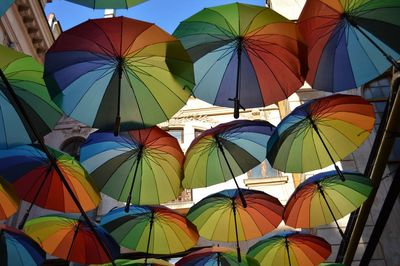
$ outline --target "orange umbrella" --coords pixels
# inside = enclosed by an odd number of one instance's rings
[[[20,200],[15,192],[13,188],[4,178],[0,177],[0,220],[4,220],[8,218],[14,214],[18,209],[19,208]]]

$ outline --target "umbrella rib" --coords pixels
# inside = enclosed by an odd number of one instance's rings
[[[118,198],[121,199],[125,186],[126,187],[129,177],[130,173],[131,175],[132,170],[135,165],[140,163],[141,162],[137,160],[137,157],[135,157],[135,161],[134,162],[131,166],[128,174],[128,177],[125,179],[124,184],[121,189],[119,194]],[[136,178],[135,176],[135,180],[136,182]],[[111,181],[110,179],[107,181]],[[122,163],[121,164],[122,166]]]

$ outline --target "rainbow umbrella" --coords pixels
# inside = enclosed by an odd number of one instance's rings
[[[193,91],[195,96],[211,104],[228,107],[234,107],[234,117],[239,118],[239,108],[261,107],[266,106],[287,98],[302,86],[304,81],[303,73],[307,69],[298,56],[305,46],[301,44],[298,32],[295,24],[271,9],[247,4],[233,3],[204,9],[185,20],[180,24],[173,34],[181,40],[194,62],[196,85]]]
[[[241,258],[240,252],[239,241],[248,240],[260,237],[275,229],[282,221],[283,207],[277,198],[271,196],[263,192],[255,190],[241,190],[248,206],[244,207],[236,189],[229,189],[207,196],[190,208],[186,217],[196,225],[200,235],[208,240],[228,242],[236,242],[237,246],[237,254],[239,263]]]
[[[99,226],[93,225],[95,229],[97,237],[93,232],[89,225],[83,220],[60,215],[48,215],[35,218],[27,221],[23,231],[34,240],[49,254],[58,257],[67,261],[75,262],[83,264],[97,264],[109,262],[117,258],[120,254],[120,248],[113,238]]]
[[[30,145],[23,145],[7,150],[0,150],[0,175],[3,175],[14,187],[20,198],[24,200],[32,203],[28,209],[20,226],[22,227],[29,214],[33,204],[48,209],[64,212],[70,212],[77,213],[81,211],[78,208],[45,153],[38,146]],[[97,190],[93,185],[91,178],[83,167],[72,157],[60,151],[47,147],[51,152],[55,159],[57,164],[74,193],[85,211],[91,210],[97,207],[100,202],[100,196]]]
[[[366,1],[352,0],[308,0],[303,9],[297,24],[309,48],[308,59],[309,71],[306,78],[307,82],[315,89],[333,92],[337,92],[358,87],[379,76],[392,65],[400,71],[400,65],[396,62],[400,57],[400,44],[395,36],[400,36],[400,23],[398,17],[400,10],[400,2],[396,0],[370,0]]]
[[[174,265],[162,259],[148,258],[147,260],[145,259],[138,259],[134,260],[124,259],[118,259],[114,261],[115,265],[120,266],[172,266]],[[103,266],[111,266],[110,262],[106,264],[101,265]]]
[[[146,258],[145,263],[147,263],[147,254],[172,254],[185,251],[196,245],[199,237],[196,227],[184,217],[169,208],[162,206],[145,206],[131,205],[127,214],[124,208],[119,208],[111,211],[101,218],[101,226],[110,233],[121,246],[140,252],[146,252]]]
[[[185,50],[177,39],[153,24],[137,20],[121,17],[89,20],[62,33],[48,51],[45,58],[45,73],[44,77],[51,96],[55,103],[69,116],[91,127],[107,130],[113,130],[117,136],[120,128],[122,131],[146,128],[167,120],[183,107],[191,94],[194,83],[192,62]]]
[[[0,265],[5,266],[37,266],[41,265],[45,262],[46,254],[37,243],[28,236],[21,231],[3,224],[0,224]]]
[[[334,163],[344,158],[359,147],[367,138],[373,129],[375,118],[373,107],[370,103],[359,96],[339,94],[312,100],[296,108],[286,117],[280,122],[269,140],[267,150],[267,157],[272,167],[285,172],[296,173],[302,173],[322,168],[334,164],[336,170],[342,177],[339,167]]]
[[[62,115],[61,111],[51,100],[43,80],[43,66],[31,57],[4,46],[0,45],[0,96],[0,149],[5,149],[23,144],[30,144],[38,138],[34,134],[33,129],[29,127],[29,121],[33,124],[37,132],[41,138],[50,132]],[[18,103],[22,105],[23,111],[19,108]],[[27,116],[25,118],[23,110]],[[19,101],[17,103],[14,97]]]
[[[336,221],[335,222],[342,236],[343,234],[336,220],[342,218],[359,207],[368,197],[372,189],[372,185],[371,180],[358,173],[343,172],[344,182],[340,177],[336,171],[330,171],[317,174],[307,179],[298,186],[289,199],[285,207],[283,216],[286,224],[292,227],[303,228],[310,228]]]
[[[247,255],[252,257],[258,261],[262,266],[273,266],[277,265],[284,266],[315,266],[324,261],[331,255],[331,247],[329,243],[322,238],[309,234],[305,234],[295,231],[287,231],[285,230],[258,242],[249,249]]]
[[[223,266],[260,266],[260,264],[254,259],[248,256],[241,255],[241,262],[238,263],[237,258],[236,251],[232,249],[224,247],[217,247],[213,246],[215,247],[206,248],[193,252],[185,256],[181,259],[174,265],[179,266]]]
[[[148,0],[67,0],[67,1],[84,6],[95,9],[127,9],[130,7],[137,5],[146,1]]]
[[[0,17],[3,16],[8,9],[14,1],[15,0],[2,0],[0,4]]]
[[[135,204],[157,204],[164,203],[177,198],[182,191],[181,184],[182,168],[184,157],[183,153],[176,139],[158,127],[154,127],[147,129],[123,132],[118,136],[114,136],[113,133],[98,131],[90,135],[85,143],[81,146],[80,159],[82,164],[91,174],[97,187],[104,193],[115,199],[122,201],[126,200],[128,209],[131,201]]]
[[[0,220],[4,220],[7,219],[15,213],[16,213],[18,209],[20,204],[20,200],[11,184],[10,184],[2,177],[0,177]]]
[[[224,182],[233,178],[238,189],[239,187],[234,178],[248,171],[258,165],[265,160],[266,149],[268,140],[274,131],[275,127],[268,122],[259,120],[236,120],[230,122],[221,124],[215,127],[205,131],[199,136],[193,140],[186,152],[186,156],[184,164],[184,178],[182,182],[183,187],[190,188],[205,187]],[[244,207],[246,202],[242,200]]]

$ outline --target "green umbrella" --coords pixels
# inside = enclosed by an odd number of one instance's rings
[[[77,4],[95,9],[126,9],[144,2],[148,0],[66,0],[68,1]]]
[[[28,126],[26,120],[23,116],[20,109],[16,108],[16,104],[10,91],[8,85],[9,85],[21,103],[29,118],[41,137],[49,133],[61,117],[62,113],[58,107],[51,101],[43,79],[43,66],[29,56],[18,52],[12,49],[0,45],[0,96],[0,148],[4,149],[23,144],[29,144],[36,139],[32,131]]]

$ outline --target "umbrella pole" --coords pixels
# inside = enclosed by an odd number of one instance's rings
[[[234,102],[234,117],[235,119],[239,118],[239,109],[242,108],[243,108],[240,104],[240,90],[239,92],[240,84],[240,73],[241,63],[242,45],[242,41],[243,41],[242,37],[239,37],[237,43],[238,41],[237,48],[238,63],[237,68],[236,85],[236,89],[235,98],[231,99],[228,99]]]
[[[69,258],[71,251],[73,247],[74,242],[78,234],[80,223],[81,225],[81,221],[79,220],[78,219],[78,223],[75,229],[72,241],[71,242],[70,248],[69,249],[68,254],[66,258],[67,262],[69,259]]]
[[[217,266],[221,266],[220,259],[220,254],[221,253],[217,252]]]
[[[151,216],[150,222],[150,226],[148,238],[146,252],[145,258],[145,262],[144,265],[147,265],[147,262],[149,250],[151,238],[151,234],[154,221],[154,211],[152,211]]]
[[[29,207],[23,217],[19,225],[18,224],[18,229],[20,229],[21,230],[24,226],[32,208],[38,197],[45,183],[50,172],[52,168],[51,166],[47,168],[47,170],[45,176],[42,181],[34,196],[34,197]]]
[[[232,198],[232,208],[234,216],[235,230],[236,239],[237,249],[237,258],[239,263],[241,262],[241,258],[239,242],[238,232],[236,216],[236,205],[235,200],[236,199]]]
[[[137,157],[135,169],[133,179],[131,184],[129,193],[126,204],[125,208],[125,212],[127,213],[129,212],[129,208],[131,200],[131,196],[132,194],[135,181],[137,173],[137,172],[141,158],[142,158],[143,148],[144,147],[140,146],[139,149]]]
[[[95,230],[94,226],[84,210],[69,184],[66,179],[59,167],[54,157],[45,144],[43,139],[37,131],[30,119],[29,116],[23,106],[18,97],[12,88],[11,84],[9,82],[1,69],[0,70],[0,76],[4,83],[14,102],[21,113],[25,121],[28,125],[30,129],[38,141],[42,149],[45,153],[50,162],[51,166],[52,166],[59,176],[64,186],[68,192],[85,220],[94,234],[97,240],[101,246],[108,258],[111,262],[113,266],[116,266],[112,259],[111,255],[101,239]]]
[[[398,70],[396,71],[400,71],[400,66],[397,62],[392,56],[388,54],[373,40],[363,31],[353,19],[347,16],[346,18],[352,26],[358,30],[366,39],[368,39],[373,46],[379,50],[392,65],[394,67]]]
[[[291,262],[290,255],[289,251],[290,253],[289,244],[286,236],[285,238],[285,245],[287,252],[287,253],[288,258],[289,266],[291,266]]]
[[[318,129],[318,128],[310,116],[308,116],[308,118],[310,122],[311,123],[313,128],[317,134],[319,138],[322,143],[324,148],[328,154],[329,157],[334,166],[337,173],[342,181],[345,181],[345,178],[342,172],[336,164],[336,163],[333,158],[331,154]]]
[[[343,239],[345,237],[344,234],[344,233],[340,227],[334,214],[326,198],[326,196],[323,190],[323,189],[319,183],[317,183],[318,190],[319,190],[327,206],[329,211],[332,216],[337,227],[339,232]]]
[[[235,176],[231,167],[227,159],[225,152],[221,143],[218,136],[214,136],[214,137],[217,143],[219,150],[220,150],[227,165],[233,179],[237,188],[238,192],[239,195],[243,206],[245,209],[247,206],[247,204],[244,196],[235,178]]]
[[[120,114],[120,110],[121,92],[121,83],[123,68],[122,69],[123,64],[123,60],[122,58],[118,58],[118,67],[117,65],[118,73],[118,86],[117,105],[117,113],[115,122],[114,127],[114,136],[118,136],[120,131],[120,123],[121,119]]]

